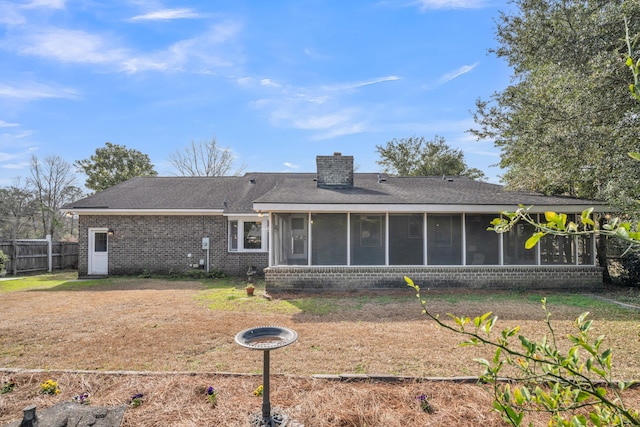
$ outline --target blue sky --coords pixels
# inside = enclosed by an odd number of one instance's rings
[[[486,98],[508,85],[511,72],[505,63],[486,52],[495,45],[495,18],[508,7],[502,0],[385,0],[381,1],[251,0],[218,1],[124,0],[116,2],[93,0],[0,0],[0,187],[14,184],[13,177],[29,177],[29,160],[33,153],[40,159],[57,154],[69,162],[87,158],[107,141],[148,154],[160,175],[176,175],[168,156],[192,142],[216,139],[220,147],[229,147],[246,171],[315,172],[315,156],[338,152],[353,156],[359,172],[378,172],[376,147],[394,138],[443,136],[451,147],[462,150],[469,166],[482,169],[492,182],[499,182],[499,153],[491,141],[478,141],[465,131],[474,125],[472,117],[476,98]],[[86,178],[78,174],[80,186]]]

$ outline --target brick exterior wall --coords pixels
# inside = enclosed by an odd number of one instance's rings
[[[354,178],[353,177],[353,165],[354,161],[353,156],[343,156],[339,153],[336,153],[332,156],[316,156],[317,176],[317,186],[323,188],[330,187],[353,187]]]
[[[265,274],[267,290],[272,292],[293,291],[319,292],[330,291],[356,291],[366,289],[407,289],[404,276],[409,277],[423,288],[452,288],[456,287],[494,289],[560,289],[589,290],[599,289],[603,287],[602,268],[595,266],[526,266],[520,267],[468,266],[424,267],[307,267],[279,266],[266,269]]]
[[[109,275],[138,275],[145,271],[156,274],[164,274],[187,271],[189,267],[188,253],[192,253],[191,264],[206,258],[206,251],[202,249],[202,237],[210,237],[210,270],[217,269],[231,276],[245,276],[248,266],[256,266],[259,273],[264,269],[267,289],[272,292],[283,291],[355,291],[365,289],[405,289],[404,276],[408,276],[424,288],[448,288],[452,287],[514,289],[524,288],[547,289],[595,289],[603,287],[602,268],[595,266],[534,266],[512,267],[478,266],[410,267],[332,267],[280,266],[267,268],[269,255],[265,252],[244,252],[236,253],[227,251],[227,236],[228,222],[225,216],[127,216],[81,215],[79,221],[79,277],[88,276],[88,228],[113,228],[114,234],[108,238],[108,253]]]
[[[210,270],[218,269],[228,275],[237,276],[245,275],[249,266],[256,266],[260,273],[268,264],[268,252],[227,252],[227,238],[228,222],[225,216],[157,216],[81,215],[79,219],[79,261],[78,272],[80,277],[88,276],[88,228],[113,228],[114,234],[108,237],[108,257],[109,275],[138,275],[145,271],[155,274],[166,274],[186,271],[190,268],[187,254],[192,253],[191,262],[197,264],[200,259],[206,259],[206,251],[202,249],[202,237],[209,237],[210,241],[209,262]]]

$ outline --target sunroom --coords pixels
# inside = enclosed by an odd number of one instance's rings
[[[270,266],[475,266],[584,265],[595,265],[595,240],[590,236],[545,236],[534,249],[525,249],[525,241],[535,232],[531,224],[521,223],[508,233],[499,234],[487,229],[498,213],[382,213],[378,212],[316,213],[290,213],[278,212],[271,215],[271,235]],[[580,215],[571,214],[570,220],[579,221]]]

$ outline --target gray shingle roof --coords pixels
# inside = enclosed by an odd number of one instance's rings
[[[334,189],[318,188],[315,181],[315,173],[248,173],[241,177],[141,177],[135,178],[78,201],[66,205],[64,209],[81,211],[85,209],[111,209],[134,210],[175,209],[186,210],[207,209],[222,210],[226,213],[254,212],[253,203],[281,204],[396,204],[469,205],[496,205],[515,206],[519,204],[530,205],[586,206],[603,205],[598,201],[561,197],[549,197],[534,193],[514,192],[506,191],[499,185],[481,182],[462,177],[386,177],[385,181],[379,182],[379,175],[370,173],[355,173],[353,188]]]

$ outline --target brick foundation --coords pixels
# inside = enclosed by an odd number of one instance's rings
[[[602,268],[595,266],[554,266],[492,267],[464,266],[425,267],[285,267],[278,266],[265,269],[266,289],[272,292],[291,291],[313,292],[334,291],[354,291],[366,289],[403,289],[407,286],[404,280],[404,275],[409,277],[423,288],[452,288],[457,287],[495,289],[518,289],[522,288],[541,289],[556,289],[593,290],[603,287]]]

